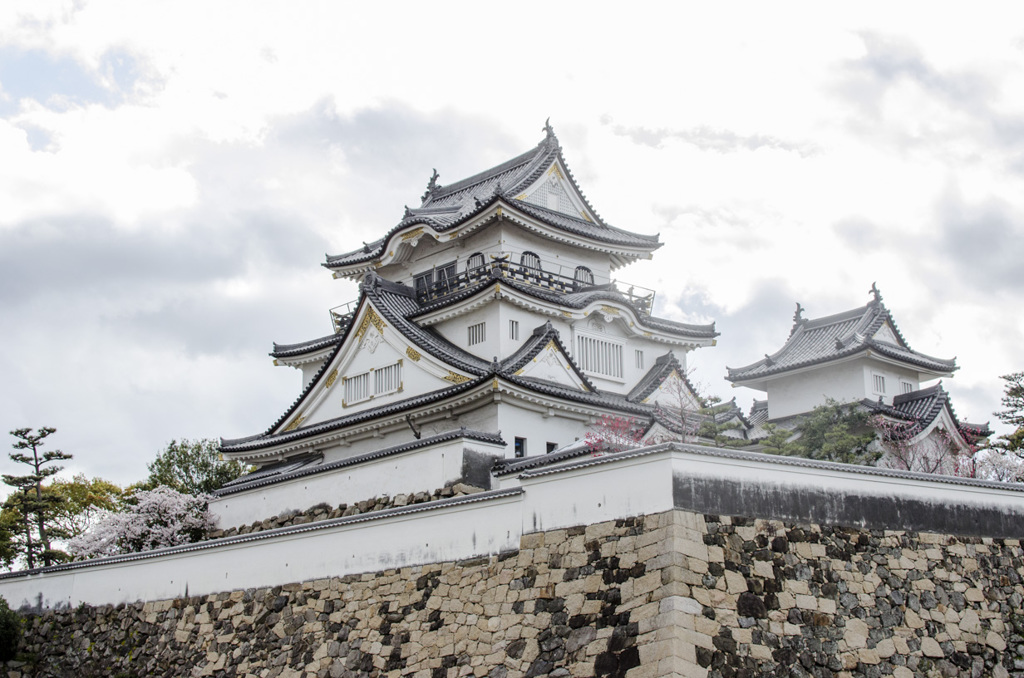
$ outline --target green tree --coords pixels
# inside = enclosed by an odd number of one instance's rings
[[[1024,372],[1016,372],[999,377],[1004,381],[1004,395],[1001,400],[1004,410],[993,413],[1000,421],[1016,428],[1011,432],[1000,436],[990,444],[990,448],[998,450],[1002,453],[1014,454],[1024,460]]]
[[[791,453],[791,444],[790,440],[794,437],[794,431],[780,426],[774,423],[764,423],[763,428],[768,434],[765,438],[760,440],[761,451],[771,454],[783,455],[787,455]]]
[[[871,427],[869,414],[854,404],[844,404],[829,398],[826,403],[813,409],[793,430],[797,437],[792,440],[786,440],[776,427],[772,432],[772,443],[765,451],[826,461],[864,465],[872,465],[882,454],[870,444],[876,439],[876,433]]]
[[[53,515],[64,499],[56,494],[43,492],[43,481],[64,468],[51,462],[70,459],[72,455],[56,450],[40,451],[45,439],[57,430],[49,427],[42,427],[35,432],[30,428],[16,429],[10,433],[18,440],[11,445],[18,451],[8,455],[12,460],[30,467],[30,473],[20,476],[6,474],[2,476],[4,483],[15,488],[12,498],[22,518],[21,532],[25,538],[22,544],[28,567],[33,569],[40,558],[46,567],[66,558],[66,554],[52,548],[51,541],[65,536],[51,525]],[[31,455],[20,451],[31,451]]]
[[[43,488],[45,493],[52,493],[61,497],[62,501],[53,514],[52,519],[53,523],[61,532],[64,539],[70,539],[82,533],[102,515],[106,512],[115,511],[120,507],[123,490],[117,485],[101,478],[88,478],[83,474],[78,474],[69,480],[55,479],[50,485]]]
[[[206,439],[192,441],[188,440],[176,441],[172,440],[164,451],[160,452],[154,461],[147,465],[149,475],[146,481],[141,484],[141,489],[151,489],[161,485],[165,485],[185,494],[196,495],[210,493],[246,472],[247,467],[240,462],[221,460],[217,441]]]
[[[10,609],[6,600],[0,596],[0,663],[15,659],[19,642],[22,634],[21,621],[20,616],[14,611]]]

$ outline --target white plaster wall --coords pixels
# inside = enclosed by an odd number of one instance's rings
[[[867,398],[876,399],[882,394],[884,402],[891,404],[894,396],[903,393],[901,382],[907,382],[911,384],[912,390],[916,390],[920,387],[919,372],[899,368],[899,367],[878,361],[864,361],[864,387]],[[874,377],[877,373],[885,378],[885,393],[879,394],[874,388]]]
[[[870,397],[865,391],[865,367],[862,361],[857,360],[832,366],[827,369],[815,370],[788,375],[768,381],[767,385],[769,420],[810,411],[815,407],[824,404],[828,396],[839,402],[848,402]]]
[[[499,457],[505,455],[502,447],[479,442],[456,439],[444,443],[346,467],[229,495],[211,502],[210,509],[218,518],[219,527],[238,526],[271,517],[290,510],[302,511],[320,503],[326,503],[333,507],[341,503],[351,503],[371,498],[440,489],[461,476],[464,447]]]
[[[460,348],[482,359],[489,361],[495,356],[504,357],[501,351],[501,337],[499,317],[499,311],[496,303],[490,303],[482,307],[433,326],[433,328],[446,339]],[[485,341],[470,346],[468,342],[468,328],[479,323],[485,323]]]
[[[579,439],[583,439],[588,429],[588,422],[569,418],[556,412],[551,416],[507,402],[499,411],[499,425],[503,439],[507,441],[506,458],[514,458],[514,437],[522,437],[527,439],[527,456],[534,456],[546,454],[546,442],[555,442],[560,447]]]
[[[284,535],[268,532],[251,541],[232,544],[208,543],[194,551],[162,555],[121,563],[100,563],[82,568],[0,580],[0,593],[14,608],[42,603],[43,607],[113,604],[143,600],[158,600],[230,590],[259,587],[401,567],[463,559],[518,548],[521,531],[520,495],[512,495],[401,515],[369,518]]]
[[[1024,493],[1008,484],[1006,489],[945,482],[938,476],[932,478],[907,478],[868,474],[842,468],[815,468],[782,463],[773,455],[749,453],[752,458],[727,458],[686,452],[688,446],[678,446],[673,451],[673,474],[808,489],[839,494],[916,499],[935,504],[966,504],[982,507],[998,508],[1020,515],[1024,514]]]
[[[663,512],[673,508],[672,478],[672,461],[668,452],[605,463],[600,463],[564,472],[522,478],[520,482],[526,493],[523,505],[523,533],[599,522],[625,517]]]

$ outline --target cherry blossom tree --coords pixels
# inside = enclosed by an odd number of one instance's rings
[[[965,477],[976,477],[978,470],[975,461],[976,447],[969,444],[965,446],[958,443],[946,429],[939,427],[922,440],[914,441],[911,432],[911,423],[895,421],[879,414],[871,418],[871,425],[878,433],[878,439],[884,453],[878,465],[900,470]]]
[[[584,436],[587,446],[595,456],[612,451],[635,448],[641,446],[643,434],[642,427],[638,421],[631,417],[621,417],[610,415],[603,415]]]
[[[208,510],[209,495],[194,496],[180,493],[164,485],[151,490],[138,491],[128,501],[135,502],[120,512],[110,512],[88,530],[68,542],[68,549],[76,559],[82,559],[145,551],[200,541],[215,525],[215,520]]]

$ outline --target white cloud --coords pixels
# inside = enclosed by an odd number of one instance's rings
[[[625,229],[661,233],[666,244],[653,259],[622,271],[621,277],[656,289],[669,317],[719,321],[720,346],[698,352],[695,361],[712,390],[748,403],[754,393],[733,391],[720,379],[725,367],[747,363],[784,342],[796,300],[814,317],[861,305],[876,279],[914,348],[941,356],[957,355],[963,369],[948,383],[960,412],[984,421],[998,405],[1000,373],[1021,368],[1024,325],[1012,312],[1024,299],[1013,279],[1011,244],[1020,240],[1024,167],[1024,70],[1015,23],[999,12],[946,13],[929,5],[862,4],[847,12],[806,2],[783,12],[776,6],[651,5],[644,12],[583,12],[571,5],[529,2],[493,13],[474,3],[383,5],[91,1],[0,5],[2,55],[41,54],[32,68],[64,68],[70,80],[16,93],[0,79],[0,205],[1,311],[8,329],[0,396],[1,428],[53,424],[79,467],[126,482],[141,476],[145,461],[172,437],[253,434],[272,422],[297,393],[298,373],[269,367],[270,341],[297,341],[328,332],[326,309],[356,296],[353,285],[332,280],[318,267],[325,251],[340,252],[378,236],[418,199],[434,166],[449,183],[535,145],[550,115],[575,175],[602,216]]]

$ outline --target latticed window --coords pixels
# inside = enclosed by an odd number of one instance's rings
[[[474,253],[467,259],[466,270],[472,272],[484,267],[485,263],[485,259],[483,253]]]
[[[594,282],[593,272],[588,268],[584,266],[579,266],[575,268],[574,279],[577,283],[585,285],[592,285]]]
[[[403,362],[399,361],[393,364],[349,377],[344,377],[344,405],[346,406],[366,400],[373,397],[398,391],[402,388],[401,369]]]
[[[635,349],[635,365],[637,369],[644,369],[644,352],[639,349]]]
[[[902,392],[904,394],[913,392],[913,384],[909,382],[903,381],[905,382],[901,382]]]
[[[524,267],[536,270],[542,270],[541,261],[537,254],[528,251],[521,255],[520,263]]]
[[[514,341],[519,341],[519,322],[516,320],[509,320],[509,338]]]
[[[401,363],[397,363],[378,369],[374,371],[374,391],[375,395],[380,395],[398,390],[401,384]]]
[[[577,335],[577,354],[576,359],[583,371],[619,379],[623,379],[623,347],[621,343],[587,335]]]
[[[345,400],[346,404],[361,401],[369,398],[371,394],[369,390],[370,382],[370,373],[368,372],[344,379]]]
[[[875,374],[873,376],[873,381],[874,393],[879,394],[885,394],[885,378],[883,375]]]
[[[481,322],[468,327],[468,344],[473,345],[484,342],[486,337],[486,322]]]

